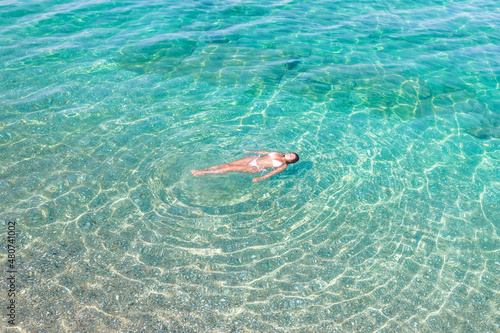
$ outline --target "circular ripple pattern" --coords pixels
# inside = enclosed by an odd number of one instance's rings
[[[471,155],[456,147],[456,140],[462,140],[462,145],[470,145],[474,139],[437,130],[434,119],[392,125],[364,112],[349,116],[327,117],[328,111],[320,106],[316,112],[325,112],[314,135],[303,136],[296,145],[307,159],[269,182],[271,186],[252,185],[246,175],[191,177],[188,171],[195,164],[208,159],[209,152],[183,159],[165,153],[145,169],[144,178],[150,175],[148,186],[151,190],[156,215],[151,224],[160,246],[152,246],[149,239],[139,245],[140,261],[155,267],[169,267],[176,286],[182,286],[181,301],[170,299],[172,306],[179,307],[179,302],[189,309],[202,309],[210,324],[195,321],[192,328],[245,325],[250,329],[260,330],[317,328],[321,330],[394,329],[409,324],[435,329],[455,319],[450,317],[443,321],[439,308],[464,307],[466,302],[487,302],[496,296],[482,281],[492,281],[495,263],[485,270],[483,265],[491,262],[498,247],[498,237],[486,233],[496,229],[492,221],[488,227],[483,224],[485,214],[481,194],[491,192],[480,181],[476,181],[485,166],[494,163],[477,145]],[[333,128],[338,129],[335,139],[339,148],[327,154],[320,154],[307,147],[324,151],[321,137]],[[434,145],[418,146],[422,137],[432,138],[431,142],[441,142],[439,149],[449,153],[438,156]],[[461,157],[475,167],[453,166],[447,161]],[[447,186],[442,174],[456,174],[452,182],[457,188]],[[165,263],[164,243],[171,245]],[[235,155],[216,156],[227,162]],[[225,309],[226,313],[211,311],[213,307]],[[457,207],[449,206],[450,196]],[[416,318],[414,308],[422,309]],[[478,252],[477,244],[487,247]],[[171,240],[166,234],[175,235]]]

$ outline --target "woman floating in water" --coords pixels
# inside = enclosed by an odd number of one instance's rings
[[[207,174],[222,174],[230,172],[238,172],[255,174],[267,169],[272,168],[273,170],[266,174],[260,177],[253,178],[252,181],[257,182],[268,178],[286,169],[288,164],[296,163],[299,159],[298,153],[291,153],[283,154],[279,152],[259,151],[247,151],[244,153],[250,153],[257,154],[257,156],[246,157],[235,161],[214,166],[206,169],[198,170],[191,170],[192,176],[201,176]],[[260,155],[266,155],[261,157]]]

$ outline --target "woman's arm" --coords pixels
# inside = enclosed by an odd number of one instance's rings
[[[254,182],[258,182],[269,178],[272,176],[281,172],[287,168],[287,164],[285,162],[283,165],[275,169],[264,175],[260,177],[253,178],[252,181]]]

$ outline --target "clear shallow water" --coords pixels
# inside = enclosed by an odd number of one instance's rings
[[[174,331],[393,332],[495,332],[499,331],[500,217],[500,89],[500,14],[495,1],[347,2],[181,2],[24,2],[6,2],[0,11],[0,170],[1,220],[16,219],[19,245],[19,326],[26,331]],[[302,161],[269,180],[254,185],[250,175],[232,174],[219,177],[192,178],[188,171],[243,157],[242,151],[259,149],[299,152]]]

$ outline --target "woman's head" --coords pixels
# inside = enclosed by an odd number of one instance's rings
[[[298,160],[299,162],[299,158],[298,154],[294,153],[288,153],[286,154],[285,155],[285,159],[288,164],[292,164],[297,162]]]

